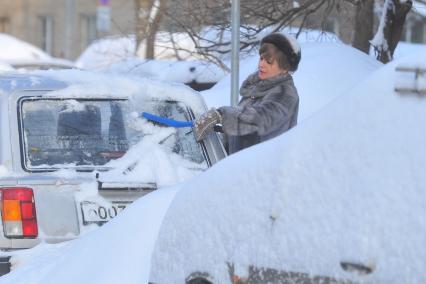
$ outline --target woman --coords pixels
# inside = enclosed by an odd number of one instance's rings
[[[228,150],[230,154],[277,136],[283,133],[296,125],[299,106],[299,98],[291,74],[296,71],[301,57],[300,47],[295,39],[291,36],[279,33],[272,33],[262,39],[259,55],[258,71],[252,74],[244,81],[240,90],[241,100],[236,108],[227,106],[209,110],[195,121],[194,131],[197,141],[201,141],[209,133],[213,131],[216,125],[221,125],[228,142]]]

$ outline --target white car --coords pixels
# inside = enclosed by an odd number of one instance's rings
[[[75,70],[57,72],[49,71],[34,73],[0,75],[0,124],[1,128],[0,147],[0,248],[3,252],[0,261],[0,273],[7,273],[10,267],[9,260],[10,251],[32,247],[41,242],[52,243],[73,239],[90,229],[102,224],[114,217],[135,199],[164,185],[171,185],[182,181],[204,170],[225,156],[225,151],[217,135],[213,134],[202,143],[196,143],[191,128],[172,128],[148,121],[140,116],[143,111],[182,121],[190,121],[206,109],[200,95],[184,86],[139,78],[121,78]]]

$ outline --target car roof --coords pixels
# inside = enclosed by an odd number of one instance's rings
[[[52,97],[84,98],[121,99],[131,99],[134,103],[148,100],[163,101],[175,101],[180,102],[192,109],[196,115],[205,111],[206,107],[203,99],[197,92],[182,84],[146,78],[137,77],[127,74],[113,74],[75,69],[68,69],[66,70],[41,70],[28,72],[14,71],[0,73],[0,97],[4,98],[12,95],[24,96],[28,95],[28,91],[49,91],[45,96]]]
[[[0,94],[2,93],[7,94],[13,92],[27,90],[44,90],[61,89],[67,87],[69,84],[63,81],[49,77],[50,76],[33,75],[18,73],[5,73],[0,75]]]

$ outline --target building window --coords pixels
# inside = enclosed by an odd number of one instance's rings
[[[425,25],[422,21],[418,21],[414,23],[412,27],[412,31],[411,36],[412,34],[411,42],[416,43],[425,43],[426,40],[425,35],[426,30],[425,29]]]
[[[81,50],[83,50],[97,38],[97,22],[96,15],[84,15],[84,14],[80,16],[80,36]]]
[[[10,22],[9,18],[5,17],[1,17],[0,20],[0,33],[10,33]]]
[[[53,17],[51,16],[40,16],[42,31],[42,38],[41,45],[42,49],[48,53],[48,54],[52,54],[53,50]]]
[[[325,22],[325,23],[323,27],[324,30],[330,32],[334,33],[336,35],[340,34],[339,33],[339,25],[338,20],[334,17],[328,17]]]

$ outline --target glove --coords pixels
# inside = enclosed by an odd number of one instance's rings
[[[199,142],[205,138],[210,132],[214,131],[214,128],[216,124],[221,124],[222,119],[220,114],[218,110],[214,108],[213,108],[208,111],[195,120],[193,130],[196,141]]]

